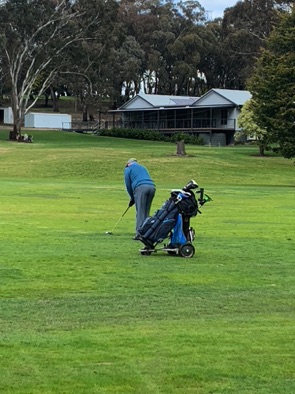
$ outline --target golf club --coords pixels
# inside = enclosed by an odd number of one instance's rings
[[[127,212],[130,207],[129,205],[127,208],[121,216],[117,222],[112,230],[113,231],[107,231],[106,234],[113,235],[113,232],[121,220]]]

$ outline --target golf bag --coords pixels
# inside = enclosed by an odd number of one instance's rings
[[[200,197],[197,199],[193,189],[199,188],[196,182],[192,180],[181,190],[172,190],[169,198],[163,205],[152,217],[147,218],[141,227],[138,232],[139,239],[149,251],[154,250],[156,245],[160,243],[170,235],[170,242],[165,250],[170,251],[174,250],[178,254],[178,249],[182,246],[192,242],[194,238],[194,231],[190,226],[190,219],[200,213],[199,207],[209,200],[204,199],[204,189],[199,190]]]

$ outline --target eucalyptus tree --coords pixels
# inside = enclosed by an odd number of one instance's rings
[[[223,48],[224,39],[224,33],[222,27],[222,18],[218,18],[213,21],[206,22],[206,27],[203,31],[201,37],[203,43],[201,53],[199,67],[200,72],[203,77],[200,89],[201,94],[212,88],[224,88],[226,85],[228,62],[227,56]]]
[[[78,26],[77,29],[84,31],[84,36],[69,46],[64,53],[67,59],[68,66],[60,71],[58,75],[59,80],[65,84],[78,100],[79,104],[82,108],[83,120],[88,120],[88,116],[93,115],[93,111],[102,108],[102,103],[111,101],[113,83],[112,82],[113,70],[115,66],[112,54],[117,41],[117,24],[118,2],[115,0],[76,0],[75,9],[80,11],[81,15],[75,22]]]
[[[278,24],[281,13],[286,12],[288,5],[292,2],[288,1],[260,0],[246,0],[239,1],[232,7],[226,8],[222,22],[222,33],[223,39],[222,46],[222,50],[225,55],[225,61],[224,68],[226,71],[224,87],[238,89],[245,89],[246,82],[252,72],[255,61],[274,27]]]
[[[1,48],[4,54],[4,62],[6,63],[11,83],[11,102],[14,119],[14,128],[10,135],[10,139],[16,139],[20,133],[25,113],[33,106],[42,92],[52,79],[58,67],[50,67],[53,62],[66,46],[73,41],[73,37],[68,35],[68,31],[64,29],[77,14],[71,10],[71,7],[66,0],[61,2],[36,0],[31,1],[15,0],[10,0],[1,8],[0,19],[1,37],[0,42]],[[39,78],[44,76],[49,67],[51,68],[44,79],[42,84],[36,97],[30,105],[28,103],[33,89]]]
[[[295,157],[295,54],[294,50],[295,46],[295,9],[293,8],[291,12],[283,15],[280,22],[266,41],[266,46],[258,60],[252,77],[249,82],[248,86],[251,93],[256,104],[253,108],[253,113],[256,121],[259,126],[267,129],[269,136],[273,141],[277,142],[284,157],[289,158]]]
[[[165,46],[175,38],[170,33],[172,13],[168,11],[172,7],[172,3],[164,5],[162,1],[158,0],[141,0],[137,1],[129,0],[121,0],[118,15],[117,38],[117,47],[113,54],[114,60],[114,89],[117,90],[117,98],[124,93],[122,98],[124,102],[129,96],[138,92],[141,85],[148,91],[158,92],[157,83],[161,69],[165,63],[163,53]]]
[[[77,2],[66,0],[9,0],[1,7],[0,20],[0,47],[4,55],[2,59],[9,76],[11,88],[10,97],[14,121],[13,130],[10,134],[10,139],[16,139],[21,132],[24,116],[29,109],[33,107],[42,93],[51,83],[58,72],[69,66],[65,54],[67,49],[85,35],[84,28],[75,22],[85,14],[85,9],[80,9]],[[33,89],[38,87],[33,100],[29,102]],[[98,16],[92,16],[92,24]]]
[[[197,82],[199,78],[199,67],[203,42],[202,36],[204,28],[205,16],[205,11],[197,1],[188,1],[184,2],[180,1],[177,5],[177,8],[173,9],[174,13],[172,21],[172,26],[171,30],[175,38],[167,47],[166,57],[167,71],[169,84],[168,87],[170,94],[187,95],[195,95],[197,90]]]
[[[179,1],[176,5],[174,1],[146,0],[133,1],[129,0],[120,0],[119,18],[121,23],[121,33],[117,52],[121,59],[125,59],[125,63],[128,68],[127,73],[123,70],[127,68],[121,65],[121,73],[117,71],[114,80],[121,79],[117,85],[120,90],[123,83],[133,87],[132,95],[138,91],[140,84],[148,93],[171,94],[191,94],[195,92],[196,82],[199,76],[198,67],[202,42],[200,38],[200,32],[204,27],[205,10],[195,1]],[[124,73],[128,76],[128,81],[124,81]]]

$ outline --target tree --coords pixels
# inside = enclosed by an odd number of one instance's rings
[[[159,86],[160,92],[165,94],[186,95],[197,95],[199,88],[198,84],[200,75],[199,68],[201,55],[200,53],[203,46],[202,33],[204,29],[205,14],[205,10],[198,1],[179,1],[176,8],[172,8],[171,28],[170,30],[174,37],[167,45],[163,54],[165,59],[165,68],[166,80],[160,81]]]
[[[145,53],[136,40],[134,36],[127,36],[122,45],[116,52],[115,57],[115,62],[113,66],[116,74],[117,85],[118,85],[120,90],[123,102],[127,101],[132,97],[139,92],[141,79],[142,79],[143,65]]]
[[[173,15],[171,9],[172,3],[163,5],[161,0],[140,0],[135,2],[134,0],[121,0],[118,15],[117,48],[114,52],[114,89],[117,90],[117,101],[126,101],[127,96],[119,98],[123,90],[128,96],[137,93],[140,87],[140,83],[144,81],[143,86],[151,93],[159,93],[158,82],[159,78],[163,76],[166,62],[165,57],[165,50],[168,44],[174,40],[174,35],[170,32],[171,28],[171,19]]]
[[[10,0],[1,8],[0,19],[0,47],[5,55],[2,59],[8,71],[11,87],[11,103],[14,120],[13,130],[10,134],[9,139],[17,139],[20,134],[25,114],[36,102],[45,89],[49,87],[56,74],[64,67],[63,52],[69,46],[80,39],[84,32],[73,22],[83,14],[74,8],[73,2],[66,0]],[[39,87],[32,102],[28,103],[34,89],[38,84]]]
[[[75,29],[83,31],[83,37],[66,48],[63,55],[66,59],[66,67],[61,70],[58,74],[59,83],[67,86],[71,92],[77,99],[79,105],[82,109],[82,117],[83,121],[87,121],[90,117],[92,118],[97,108],[112,102],[112,77],[115,64],[112,56],[117,38],[117,16],[118,4],[116,0],[77,0],[74,8],[79,9],[81,16],[73,22],[78,25]]]
[[[241,128],[241,132],[235,134],[236,141],[243,137],[254,137],[258,145],[259,149],[259,153],[262,157],[264,155],[265,151],[269,146],[270,141],[269,140],[269,135],[266,129],[259,126],[257,124],[254,117],[253,108],[258,105],[253,100],[249,100],[244,104],[238,119],[238,126]]]
[[[201,61],[201,69],[206,77],[208,89],[218,87],[232,89],[245,89],[247,80],[252,73],[254,64],[270,33],[279,21],[279,15],[283,12],[284,8],[291,1],[257,0],[248,0],[244,1],[239,1],[232,7],[226,8],[223,19],[217,19],[212,22],[207,23],[207,30],[209,41],[205,48]]]
[[[227,88],[228,75],[229,77],[232,62],[229,58],[229,55],[224,48],[224,43],[226,39],[222,25],[222,19],[218,18],[212,22],[207,23],[206,28],[203,32],[202,36],[203,44],[199,66],[199,70],[204,76],[204,81],[200,95],[212,88]]]
[[[141,0],[137,1],[127,0],[120,1],[119,17],[121,22],[121,33],[118,48],[121,60],[127,57],[131,63],[128,69],[128,83],[134,87],[133,94],[138,91],[140,82],[142,82],[146,92],[160,94],[167,94],[186,95],[195,93],[199,75],[198,67],[200,60],[199,51],[203,44],[199,34],[204,28],[203,24],[205,11],[197,1],[179,1],[176,5],[174,1],[148,0]],[[122,75],[115,71],[115,81],[119,75],[124,82],[124,66],[115,60],[115,64],[122,70]],[[122,82],[116,84],[121,88]]]
[[[291,12],[282,16],[279,24],[267,41],[266,47],[258,61],[253,75],[249,82],[248,86],[254,101],[257,105],[253,106],[253,113],[258,126],[267,129],[268,133],[270,139],[278,143],[280,151],[285,158],[290,158],[295,157],[295,54],[294,50],[295,46],[295,11],[293,7]]]

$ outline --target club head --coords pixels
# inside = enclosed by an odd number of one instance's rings
[[[183,190],[188,191],[198,188],[198,184],[193,180],[191,180],[183,189]]]
[[[109,231],[108,231],[104,234],[113,235],[113,233]]]

